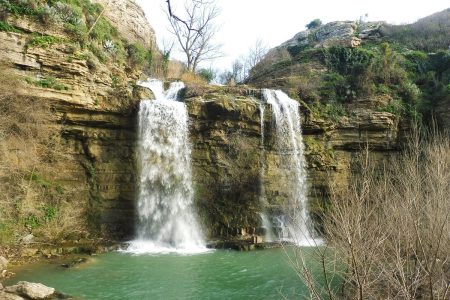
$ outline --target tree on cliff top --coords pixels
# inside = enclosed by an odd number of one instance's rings
[[[214,59],[221,56],[220,45],[214,43],[213,39],[218,30],[214,24],[214,20],[219,14],[219,10],[214,1],[200,0],[186,1],[184,5],[184,9],[181,15],[175,13],[170,0],[166,0],[168,9],[167,16],[171,26],[171,31],[175,36],[182,50],[186,56],[187,69],[194,72],[202,61]]]
[[[306,25],[305,25],[307,29],[313,29],[318,27],[322,25],[322,21],[319,19],[315,19],[313,20],[309,23]]]

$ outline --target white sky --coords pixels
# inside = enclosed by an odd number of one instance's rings
[[[271,48],[276,46],[289,39],[299,32],[305,29],[305,25],[314,19],[319,18],[325,23],[338,20],[358,20],[360,16],[368,14],[367,21],[376,21],[383,20],[393,24],[401,24],[414,22],[418,19],[450,7],[450,0],[329,0],[216,0],[216,4],[220,7],[221,12],[217,20],[220,30],[215,40],[223,46],[222,50],[225,56],[212,62],[212,67],[221,69],[230,68],[233,60],[246,53],[257,39],[261,39]],[[166,0],[136,0],[143,8],[150,23],[155,30],[160,48],[163,39],[176,41],[167,29],[169,25],[164,12],[166,5]],[[183,0],[172,0],[175,12],[181,16]],[[183,60],[183,55],[173,52],[171,57]],[[202,67],[209,67],[211,63],[207,63]]]

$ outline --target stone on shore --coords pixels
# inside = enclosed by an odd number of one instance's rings
[[[54,295],[56,289],[51,288],[39,283],[33,283],[24,281],[20,281],[15,285],[4,288],[5,292],[15,294],[26,297],[36,300],[49,298]],[[21,297],[17,299],[22,299]]]

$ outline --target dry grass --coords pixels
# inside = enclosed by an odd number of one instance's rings
[[[450,140],[448,135],[434,134],[425,140],[416,135],[411,139],[409,147],[401,157],[393,160],[381,170],[370,161],[368,151],[361,156],[360,163],[361,173],[355,177],[347,189],[333,192],[331,201],[332,207],[325,222],[327,246],[319,248],[317,252],[320,264],[341,267],[332,269],[323,267],[323,274],[328,275],[325,286],[314,277],[307,264],[303,262],[301,250],[293,260],[293,264],[301,277],[307,284],[311,292],[311,298],[318,299],[326,298],[385,299],[450,299],[450,224],[449,220],[450,208]],[[331,276],[339,276],[343,284],[339,290],[331,288],[330,280]],[[330,259],[329,252],[334,253],[334,258]]]
[[[188,71],[182,74],[180,79],[187,85],[200,85],[198,86],[206,85],[208,84],[206,80],[201,76],[192,72]]]
[[[55,180],[57,173],[53,166],[57,162],[64,161],[65,157],[60,140],[60,133],[52,124],[55,120],[48,103],[36,98],[21,95],[22,86],[22,80],[11,73],[12,68],[5,63],[1,63],[0,72],[0,215],[0,244],[16,243],[23,235],[31,233],[45,241],[55,241],[64,237],[67,232],[81,232],[83,225],[81,214],[74,204],[69,201],[72,190],[60,186]],[[70,211],[72,218],[66,216]],[[74,221],[73,217],[80,219]]]

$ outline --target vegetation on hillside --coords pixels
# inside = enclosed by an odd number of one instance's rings
[[[383,35],[390,41],[411,49],[427,52],[434,52],[440,49],[449,49],[450,45],[450,8],[445,10],[423,18],[414,23],[405,25],[384,25],[382,28]]]
[[[395,43],[383,42],[370,42],[356,48],[341,46],[334,46],[318,49],[306,49],[286,54],[285,58],[273,61],[267,59],[257,66],[249,83],[270,82],[273,77],[278,86],[284,86],[293,97],[298,97],[310,105],[319,116],[330,117],[322,112],[337,110],[340,107],[352,107],[354,102],[361,99],[379,99],[380,103],[378,109],[400,115],[406,115],[414,117],[421,115],[429,122],[437,104],[443,101],[450,101],[450,50],[438,50],[434,53],[428,53],[418,50],[410,50]],[[337,109],[323,109],[323,106],[332,106]]]

